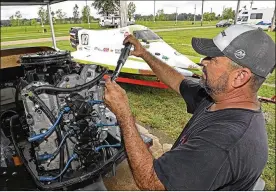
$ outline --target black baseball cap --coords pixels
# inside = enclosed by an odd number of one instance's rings
[[[266,78],[269,73],[272,73],[275,67],[275,44],[269,35],[268,35],[261,29],[246,25],[231,25],[212,39],[198,38],[192,38],[192,46],[197,53],[210,57],[214,57],[225,56],[242,66],[248,68],[255,74],[262,77]]]

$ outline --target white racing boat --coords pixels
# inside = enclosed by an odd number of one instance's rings
[[[188,58],[174,49],[150,29],[141,25],[134,25],[125,27],[113,29],[101,30],[74,29],[70,31],[71,39],[71,45],[77,49],[72,55],[74,59],[82,63],[91,63],[101,65],[107,67],[111,70],[115,69],[122,48],[124,47],[122,43],[124,39],[127,35],[132,34],[141,41],[142,45],[151,53],[186,76],[193,76],[195,71],[199,71],[200,67]],[[142,59],[134,56],[130,56],[122,69],[123,73],[146,75],[154,75],[147,63]]]

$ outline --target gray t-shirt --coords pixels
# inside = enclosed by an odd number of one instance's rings
[[[214,111],[208,111],[208,107],[212,105],[213,101],[201,86],[191,80],[185,79],[180,86],[180,92],[184,99],[187,105],[187,112],[194,114],[176,141],[171,150],[164,154],[159,158],[154,160],[154,168],[158,177],[167,190],[252,190],[255,183],[261,174],[266,164],[268,156],[268,144],[267,133],[265,127],[265,120],[262,112],[245,109],[232,108]]]

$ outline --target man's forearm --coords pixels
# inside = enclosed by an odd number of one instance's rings
[[[163,82],[179,93],[179,88],[180,84],[184,78],[184,76],[168,65],[157,58],[147,51],[145,51],[145,52],[142,56],[142,58],[146,61],[153,71],[158,78]]]
[[[136,127],[134,119],[131,112],[123,117],[118,119],[121,128],[125,146],[128,157],[128,160],[133,173],[134,179],[138,187],[142,190],[166,190],[162,184],[159,179],[158,179],[153,167],[153,159],[152,155],[143,141]]]

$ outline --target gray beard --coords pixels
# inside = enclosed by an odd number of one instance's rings
[[[227,72],[223,73],[215,82],[211,81],[209,81],[206,74],[206,79],[201,78],[200,82],[201,86],[205,89],[208,94],[212,96],[213,95],[217,95],[222,93],[226,91],[228,79],[229,79],[229,76]]]

